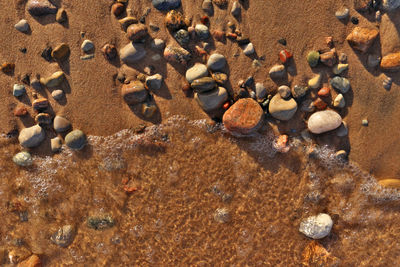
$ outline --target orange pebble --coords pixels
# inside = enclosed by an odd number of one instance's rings
[[[330,89],[328,87],[324,87],[320,89],[317,94],[319,95],[317,96],[326,97],[330,95]]]
[[[223,107],[224,110],[227,110],[229,108],[230,104],[228,101],[224,103],[222,107]]]
[[[327,106],[327,105],[321,98],[317,98],[313,103],[315,107],[319,110],[324,110]]]
[[[283,51],[282,49],[279,53],[279,57],[282,63],[286,63],[290,58],[292,58],[293,55],[288,51],[285,48]]]
[[[209,19],[208,16],[204,16],[202,17],[201,18],[201,23],[205,25],[209,23]]]

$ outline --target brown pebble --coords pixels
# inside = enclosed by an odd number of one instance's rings
[[[148,32],[147,27],[143,24],[131,24],[127,29],[127,34],[128,38],[134,42],[136,42],[140,41],[145,37],[147,36]]]
[[[377,37],[379,33],[378,29],[373,28],[355,27],[352,32],[348,35],[346,39],[353,48],[360,51],[364,53],[369,49]]]
[[[112,5],[111,10],[114,16],[118,17],[119,16],[124,12],[125,8],[125,6],[121,3],[116,3]]]
[[[191,92],[191,87],[189,83],[185,80],[183,83],[182,88],[183,93],[184,91],[185,96],[189,96]]]
[[[185,28],[187,28],[187,21],[183,15],[183,14],[178,11],[172,10],[170,11],[169,11],[165,17],[165,24],[168,30],[172,32],[177,31],[180,29]]]
[[[215,30],[212,35],[213,35],[214,39],[220,42],[223,42],[225,39],[225,32],[220,30]]]
[[[19,104],[14,110],[14,115],[18,117],[24,116],[28,114],[28,112],[27,108],[23,105]]]
[[[320,89],[317,94],[319,95],[317,96],[325,97],[330,95],[330,89],[328,87],[324,87]]]
[[[331,49],[333,50],[320,54],[320,61],[325,65],[331,67],[337,62],[337,57],[336,50],[335,50]]]
[[[39,99],[35,99],[32,104],[33,109],[38,110],[38,111],[45,110],[49,105],[49,101],[45,98],[37,98]]]
[[[313,103],[315,107],[319,110],[322,110],[326,109],[327,105],[321,98],[317,98]]]
[[[59,45],[52,50],[51,55],[55,60],[60,61],[64,60],[68,57],[70,53],[70,49],[68,45],[64,43],[63,43]]]
[[[14,63],[10,63],[6,62],[7,63],[3,63],[0,68],[2,72],[6,74],[10,74],[14,71],[15,67],[15,64]]]
[[[47,125],[51,124],[52,120],[51,116],[49,114],[45,113],[39,113],[39,114],[35,116],[35,122],[38,124],[43,125]]]
[[[117,57],[117,50],[115,46],[111,44],[105,44],[102,48],[101,50],[104,56],[107,60],[112,60]]]
[[[42,266],[40,258],[37,255],[33,254],[33,255],[18,264],[18,267],[40,267]]]

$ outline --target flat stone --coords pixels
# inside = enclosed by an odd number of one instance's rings
[[[206,65],[199,63],[197,63],[194,65],[186,71],[186,76],[185,74],[186,80],[190,83],[192,83],[196,79],[208,76],[208,70]]]
[[[290,97],[291,95],[291,90],[288,86],[284,85],[283,85],[278,88],[278,94],[282,97],[280,98],[286,99]]]
[[[255,87],[256,97],[258,99],[263,99],[267,96],[267,92],[268,93],[266,88],[265,87],[262,83],[256,83]]]
[[[34,126],[22,129],[20,133],[18,139],[20,143],[23,147],[25,147],[29,148],[38,146],[45,138],[45,131],[38,125],[34,125]]]
[[[297,102],[292,98],[288,99],[284,99],[278,94],[276,94],[271,100],[269,106],[269,112],[271,116],[279,120],[286,121],[290,120],[293,117],[297,110]]]
[[[163,79],[162,75],[158,74],[154,74],[156,75],[149,76],[147,77],[145,82],[146,86],[149,90],[157,90],[161,88],[162,83]]]
[[[133,42],[139,42],[145,38],[148,34],[148,31],[146,25],[142,24],[132,24],[128,26],[127,31],[127,38]]]
[[[334,76],[330,81],[331,86],[335,89],[342,93],[345,93],[349,91],[350,87],[350,83],[348,79],[343,77],[338,76]]]
[[[62,82],[63,82],[65,78],[65,74],[61,71],[57,71],[50,76],[46,78],[40,78],[40,83],[49,88],[52,88],[60,86]]]
[[[316,67],[318,64],[320,56],[320,53],[317,51],[310,51],[307,55],[307,61],[311,68],[312,67]]]
[[[148,92],[140,81],[133,81],[128,84],[124,84],[122,87],[121,92],[122,97],[123,97],[127,104],[132,105],[140,103],[146,101],[148,97]]]
[[[84,40],[81,46],[82,51],[86,53],[87,53],[91,52],[94,48],[94,45],[92,41],[87,39],[85,40]]]
[[[137,62],[145,57],[146,53],[146,51],[143,44],[139,44],[130,42],[120,50],[120,57],[123,62],[127,64],[132,64]]]
[[[210,37],[210,33],[208,27],[206,25],[202,24],[196,24],[195,28],[195,32],[196,34],[200,40],[205,40],[209,38]]]
[[[191,54],[186,50],[184,48],[172,46],[168,46],[164,49],[164,53],[163,54],[165,59],[170,63],[177,64],[175,63],[180,64],[186,66],[188,62],[191,58]]]
[[[349,65],[348,64],[344,64],[340,63],[336,65],[335,65],[332,70],[334,74],[338,75],[347,70]]]
[[[324,213],[321,213],[316,216],[311,216],[307,218],[300,223],[299,231],[305,235],[310,238],[317,239],[321,239],[329,235],[333,225],[333,221],[329,215]]]
[[[56,14],[58,9],[57,7],[53,5],[50,1],[46,0],[28,0],[26,7],[29,13],[34,16],[42,16],[52,14]]]
[[[32,103],[32,106],[34,110],[39,111],[39,112],[47,109],[49,105],[49,102],[47,98],[37,98],[39,99],[35,99]]]
[[[335,98],[333,102],[334,107],[339,108],[344,108],[345,106],[345,100],[342,94],[338,94]]]
[[[254,54],[255,50],[253,45],[251,42],[249,43],[245,45],[244,45],[243,49],[243,53],[247,56],[252,56],[250,55]]]
[[[59,133],[67,131],[71,128],[71,124],[69,120],[60,116],[55,116],[53,124],[53,127],[56,132]]]
[[[227,62],[225,56],[222,55],[217,53],[213,53],[209,58],[207,62],[207,66],[210,70],[215,71],[219,71],[221,70],[226,66]]]
[[[63,90],[59,89],[55,89],[57,90],[53,90],[51,94],[53,98],[54,99],[58,101],[62,99],[64,97],[64,93]]]
[[[70,148],[76,150],[81,150],[87,144],[86,135],[80,130],[74,130],[72,131],[66,135],[65,140],[66,145]]]
[[[345,8],[341,9],[335,12],[335,15],[337,19],[344,20],[348,18],[349,14],[349,10],[348,8]]]
[[[360,51],[363,53],[367,52],[367,51],[371,46],[377,37],[379,33],[378,29],[373,28],[357,27],[355,27],[352,32],[348,35],[346,39],[351,46],[355,49]]]
[[[200,93],[206,92],[211,90],[215,88],[216,84],[213,78],[209,77],[203,77],[195,80],[190,84],[194,91]]]
[[[30,26],[26,19],[21,19],[19,22],[14,25],[15,29],[16,29],[21,32],[24,33],[29,33],[30,31]]]
[[[272,79],[279,79],[283,78],[286,73],[285,66],[283,65],[275,65],[269,70],[269,74]]]
[[[52,58],[58,61],[62,61],[66,59],[67,59],[70,54],[70,49],[68,45],[64,43],[62,43],[54,48],[51,53]]]
[[[400,52],[396,52],[398,53],[392,53],[387,55],[383,57],[381,61],[380,66],[383,70],[390,71],[396,71],[400,70]]]
[[[264,113],[260,105],[254,100],[250,98],[242,98],[236,102],[224,113],[222,121],[226,129],[232,132],[246,135],[254,132],[262,125]]]
[[[308,81],[308,86],[313,89],[315,89],[319,88],[321,83],[322,77],[321,73],[318,74],[313,77],[313,78]]]
[[[55,153],[61,150],[62,144],[62,139],[60,137],[56,137],[51,139],[51,149],[53,153]]]
[[[13,161],[16,165],[24,167],[32,165],[33,161],[30,153],[25,151],[21,152],[20,152],[15,155],[14,154]]]
[[[166,11],[179,8],[181,4],[181,0],[152,0],[152,3],[155,8],[160,11]]]
[[[320,111],[313,113],[310,117],[308,121],[308,128],[312,133],[317,134],[324,133],[333,130],[337,128],[341,125],[342,121],[342,119],[340,115],[336,112],[331,110],[323,110],[325,111]]]
[[[73,241],[75,233],[74,227],[71,225],[64,225],[56,232],[50,237],[51,241],[57,245],[64,248],[69,246]]]
[[[206,112],[210,112],[215,110],[221,107],[228,99],[228,95],[226,89],[222,87],[218,87],[213,90],[207,92],[201,93],[195,93],[194,97],[201,108]]]
[[[16,98],[17,97],[21,96],[26,93],[26,90],[24,85],[22,84],[14,84],[13,89],[13,94]]]
[[[161,51],[165,48],[165,42],[161,39],[153,39],[150,44],[151,49]]]
[[[305,86],[301,85],[296,85],[292,88],[291,92],[293,97],[297,99],[301,98],[306,95],[309,90],[309,88]]]

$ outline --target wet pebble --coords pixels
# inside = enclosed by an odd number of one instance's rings
[[[327,103],[320,98],[318,98],[313,101],[313,105],[319,110],[323,110],[326,109],[327,105]]]
[[[218,87],[214,89],[213,90],[201,93],[195,93],[194,97],[201,108],[206,112],[210,112],[215,110],[221,107],[228,99],[228,95],[226,89],[222,87]]]
[[[348,42],[353,48],[365,53],[373,43],[377,37],[379,32],[377,29],[373,28],[359,27],[355,27],[352,32],[348,35],[346,39]]]
[[[30,26],[26,19],[21,19],[19,22],[14,25],[15,29],[16,29],[21,32],[24,33],[28,33],[30,30]]]
[[[132,105],[140,103],[146,101],[149,95],[142,82],[138,81],[133,81],[128,84],[123,85],[121,90],[121,94],[127,104]]]
[[[209,58],[207,62],[207,66],[210,70],[214,71],[218,71],[223,69],[226,65],[226,57],[218,53],[213,53]]]
[[[334,107],[339,108],[344,108],[345,106],[345,100],[342,94],[338,94],[335,98],[333,102]]]
[[[312,133],[317,134],[324,133],[333,130],[337,128],[341,125],[342,121],[342,119],[340,115],[336,112],[331,110],[323,110],[325,111],[320,111],[313,113],[310,117],[308,121],[308,128]]]
[[[146,56],[146,51],[143,44],[138,44],[130,42],[120,50],[120,57],[123,62],[127,64],[132,64],[137,62]]]
[[[62,144],[62,139],[59,137],[55,137],[51,139],[50,143],[51,147],[51,151],[54,153],[55,153],[61,150]]]
[[[307,61],[310,66],[311,67],[315,67],[317,66],[319,61],[320,55],[318,51],[312,51],[307,54]]]
[[[42,16],[52,14],[56,14],[58,9],[57,7],[53,5],[50,1],[46,0],[28,0],[27,5],[26,3],[26,8],[31,15],[36,16]]]
[[[190,83],[191,83],[196,79],[204,77],[208,75],[208,70],[206,65],[200,63],[196,63],[186,71],[186,76],[185,74],[186,80]]]
[[[33,160],[30,153],[25,151],[21,152],[20,152],[13,156],[13,162],[19,166],[25,167],[28,166],[32,165],[33,161]]]
[[[253,54],[254,54],[255,51],[254,48],[253,44],[251,42],[249,43],[245,45],[244,45],[243,49],[243,53],[247,56],[249,56]]]
[[[34,125],[34,126],[22,129],[20,133],[18,139],[20,144],[24,147],[25,147],[29,148],[38,146],[45,138],[45,132],[42,127],[38,125]]]
[[[66,145],[70,148],[76,150],[82,150],[87,143],[86,136],[81,130],[74,130],[72,131],[66,135],[65,140]]]
[[[282,97],[280,98],[286,99],[290,97],[291,95],[291,90],[288,86],[284,85],[283,85],[278,88],[278,94]]]
[[[181,4],[181,0],[152,0],[152,3],[155,8],[160,11],[166,11],[179,8]]]
[[[329,235],[333,225],[333,221],[329,215],[324,213],[321,213],[316,216],[311,216],[303,220],[300,224],[299,231],[305,235],[310,238],[317,239],[321,239]]]
[[[267,95],[267,90],[263,84],[264,83],[256,83],[255,87],[256,97],[256,98],[262,100],[263,98],[264,100]]]
[[[13,94],[16,98],[17,97],[21,96],[26,93],[26,90],[24,85],[22,84],[14,84],[13,89]]]
[[[303,101],[301,105],[301,109],[302,111],[310,113],[315,111],[315,107],[313,101],[311,99],[307,99]]]
[[[275,65],[269,69],[269,74],[272,79],[280,79],[284,77],[286,73],[285,66],[283,65]]]
[[[335,89],[342,93],[345,93],[349,91],[350,87],[350,83],[348,79],[343,77],[338,76],[334,76],[330,81],[331,86]]]
[[[162,83],[163,79],[162,75],[158,74],[153,74],[155,75],[149,76],[147,77],[145,81],[146,87],[150,90],[157,90],[161,88]]]
[[[289,120],[293,117],[297,110],[297,105],[296,101],[292,98],[287,99],[283,99],[280,95],[281,94],[276,94],[271,100],[269,104],[269,111],[270,115],[276,119],[283,121],[287,121]]]
[[[53,127],[56,132],[59,133],[67,131],[71,128],[71,124],[70,121],[63,117],[59,116],[55,116],[53,124]]]
[[[84,53],[88,53],[92,51],[94,49],[94,45],[93,42],[87,39],[85,40],[84,40],[81,46],[81,48]]]
[[[57,245],[61,247],[68,247],[73,241],[75,233],[74,227],[71,225],[64,225],[50,237],[51,241]]]
[[[224,208],[220,208],[216,209],[213,216],[215,221],[219,223],[228,223],[230,220],[230,214],[228,209]]]

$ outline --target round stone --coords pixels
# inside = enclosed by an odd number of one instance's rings
[[[191,84],[191,88],[192,86],[193,90],[199,93],[209,91],[215,88],[216,84],[213,78],[209,77],[204,77],[194,80]]]
[[[337,18],[341,20],[344,20],[348,18],[349,14],[349,10],[348,8],[345,8],[341,9],[335,12],[336,19]]]
[[[166,11],[178,8],[181,4],[181,0],[152,0],[152,3],[154,7],[158,10],[162,11]]]
[[[250,98],[242,98],[236,102],[224,113],[222,121],[226,129],[232,132],[245,135],[250,134],[256,131],[262,124],[264,113],[260,105],[254,100]]]
[[[319,61],[320,55],[318,51],[312,51],[308,53],[307,57],[307,61],[311,68],[312,67],[316,67]]]
[[[71,124],[70,121],[60,116],[55,116],[53,124],[54,130],[59,133],[64,132],[70,129],[71,128]]]
[[[52,91],[52,93],[51,94],[54,99],[58,101],[62,99],[64,95],[64,94],[63,90],[59,89]]]
[[[94,48],[94,45],[92,41],[88,40],[84,40],[81,46],[82,51],[86,53],[87,53],[91,52]]]
[[[188,27],[187,26],[185,18],[181,12],[173,10],[172,10],[166,14],[164,21],[167,28],[170,32],[175,32],[179,30],[180,29],[185,29]]]
[[[284,65],[275,65],[269,70],[269,74],[272,79],[279,79],[283,78],[286,72],[285,67]]]
[[[194,65],[186,71],[186,80],[190,83],[191,83],[195,80],[200,78],[205,77],[208,75],[208,70],[206,65],[199,63],[197,63]]]
[[[205,40],[209,38],[210,37],[210,33],[208,27],[206,25],[202,24],[196,24],[195,29],[196,34],[199,38],[201,40]]]
[[[65,225],[62,227],[50,237],[51,241],[61,247],[68,247],[72,242],[74,238],[75,233],[74,229],[72,225]]]
[[[150,90],[157,90],[161,88],[163,77],[159,74],[154,74],[156,75],[148,76],[145,81],[146,87]]]
[[[29,148],[38,146],[45,138],[45,132],[42,127],[38,125],[34,125],[34,126],[22,129],[20,133],[18,139],[20,143],[23,147],[25,147]]]
[[[308,120],[308,128],[312,133],[317,134],[324,133],[333,130],[337,128],[341,125],[342,121],[342,119],[340,115],[336,112],[331,110],[326,110],[322,111],[319,111],[312,114]]]
[[[288,86],[284,85],[283,85],[278,88],[278,94],[282,97],[280,98],[286,99],[290,97],[291,95],[291,90]]]
[[[188,31],[185,30],[185,29],[181,29],[174,33],[174,37],[178,43],[182,46],[186,46],[189,43],[190,39]]]
[[[218,71],[223,69],[225,66],[227,62],[226,63],[226,58],[222,55],[217,53],[213,53],[209,58],[207,62],[207,66],[210,70],[214,71]]]
[[[122,97],[123,97],[127,104],[132,105],[140,103],[145,101],[148,97],[148,92],[140,81],[133,81],[128,84],[124,84],[122,87],[121,92]]]
[[[13,94],[16,98],[17,97],[21,96],[26,93],[26,90],[24,85],[20,84],[14,84],[13,89]]]
[[[104,56],[107,60],[112,60],[116,58],[118,54],[116,47],[112,44],[105,44],[102,48],[101,50]]]
[[[143,44],[138,44],[130,42],[120,50],[120,57],[123,62],[127,64],[132,64],[137,62],[146,56],[146,51]]]
[[[201,93],[195,93],[194,97],[201,108],[206,112],[210,112],[215,110],[221,107],[228,99],[228,95],[226,89],[222,87],[219,87],[207,92]]]
[[[127,33],[128,39],[129,39],[134,42],[138,42],[140,41],[147,36],[148,32],[146,25],[142,24],[131,24],[127,29]]]
[[[330,83],[332,87],[342,93],[347,93],[350,88],[350,84],[349,80],[343,77],[337,76],[336,76],[330,80]]]
[[[299,231],[308,237],[314,239],[321,239],[329,235],[333,225],[333,221],[329,215],[324,213],[321,213],[316,216],[311,216],[307,218],[300,223]]]
[[[65,142],[68,147],[72,149],[79,150],[83,148],[86,144],[87,143],[86,136],[81,130],[74,130],[67,134],[65,138]]]
[[[13,162],[19,166],[21,166],[23,167],[32,165],[33,160],[32,159],[31,155],[29,152],[23,151],[24,152],[20,152],[13,156]]]
[[[297,102],[292,98],[288,99],[284,99],[279,95],[281,94],[276,94],[271,100],[269,106],[269,112],[271,116],[279,120],[285,121],[289,120],[293,117],[297,110]]]
[[[30,31],[30,27],[28,22],[26,21],[28,20],[23,19],[22,18],[19,22],[14,25],[15,29],[16,29],[21,32],[24,33],[28,33]]]

